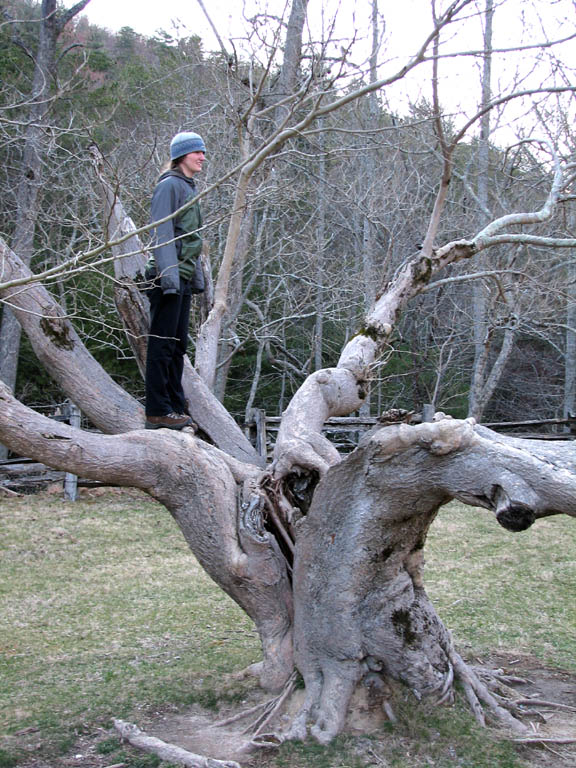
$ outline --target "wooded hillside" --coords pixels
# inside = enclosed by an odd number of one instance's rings
[[[375,92],[326,114],[314,127],[298,132],[251,179],[221,329],[214,392],[240,421],[253,405],[279,416],[309,373],[337,361],[340,348],[360,329],[365,311],[402,263],[421,248],[442,175],[444,150],[471,116],[453,114],[449,92],[435,95],[429,81],[407,106]],[[94,147],[103,156],[102,173],[137,226],[147,225],[149,197],[174,132],[193,128],[206,138],[208,161],[203,180],[205,189],[228,173],[248,151],[272,133],[277,116],[271,107],[255,120],[253,114],[283,97],[276,91],[282,72],[270,48],[251,59],[230,49],[210,53],[194,35],[143,37],[128,27],[115,34],[89,24],[82,14],[71,18],[57,40],[45,94],[35,102],[33,52],[39,44],[41,4],[27,0],[9,0],[0,33],[3,55],[0,74],[2,84],[0,233],[12,247],[23,239],[17,225],[24,209],[33,229],[27,255],[36,273],[106,242],[105,207],[94,167]],[[418,410],[424,402],[462,418],[470,413],[485,420],[548,418],[574,411],[575,369],[573,271],[571,251],[512,242],[495,247],[483,261],[449,266],[438,284],[413,300],[396,327],[384,365],[375,366],[369,407],[373,415],[392,406]],[[511,127],[509,147],[490,140],[490,124],[479,120],[453,149],[451,181],[435,240],[439,244],[471,235],[489,220],[510,212],[538,209],[548,194],[552,171],[550,149],[534,141],[515,142]],[[49,285],[98,360],[136,397],[142,397],[142,382],[130,348],[118,322],[108,264],[61,277]],[[377,79],[377,63],[386,61],[386,47],[374,45],[370,60],[357,63],[343,47],[338,56],[322,38],[307,40],[294,80],[303,93],[321,92],[326,103]],[[556,93],[526,96],[524,134],[547,140],[568,156],[574,143],[570,113],[573,95]],[[209,192],[202,202],[213,269],[221,262],[234,198],[233,176]],[[28,404],[49,405],[63,399],[23,340],[15,392]],[[570,80],[560,46],[541,67],[540,81],[556,88]],[[574,237],[572,206],[564,205],[546,226],[547,237]],[[508,98],[497,90],[503,56],[493,58],[494,86],[478,77],[476,103]],[[20,182],[34,166],[39,190],[32,209]],[[376,15],[374,31],[380,44],[384,19]],[[506,104],[498,109],[498,125],[507,121]],[[303,98],[289,110],[306,113]],[[35,130],[33,156],[24,152]],[[455,64],[448,58],[440,63],[441,73]],[[254,19],[254,33],[269,21]],[[191,331],[192,358],[196,333]]]

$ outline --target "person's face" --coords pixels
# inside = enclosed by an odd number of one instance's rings
[[[179,164],[181,170],[186,176],[190,177],[202,170],[202,167],[205,160],[205,153],[202,151],[197,151],[186,154]]]

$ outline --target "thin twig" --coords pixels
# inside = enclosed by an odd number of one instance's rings
[[[387,766],[388,765],[371,747],[368,751],[371,756],[372,757],[381,765]]]
[[[512,739],[513,743],[524,744],[539,743],[546,744],[550,743],[559,744],[572,744],[576,743],[576,738],[562,737],[528,737],[526,738],[520,738]]]
[[[572,712],[576,712],[576,707],[571,706],[556,702],[538,699],[532,699],[528,698],[526,699],[519,699],[512,702],[514,705],[523,706],[530,706],[534,705],[541,706],[550,707],[567,711]]]
[[[0,491],[2,491],[8,495],[18,497],[24,495],[13,490],[3,486],[0,486]]]
[[[260,724],[254,732],[252,739],[256,738],[260,734],[261,734],[264,728],[271,720],[280,708],[284,702],[293,691],[295,687],[297,674],[294,671],[285,685],[282,693],[278,696],[275,704],[268,715]]]
[[[261,703],[241,712],[213,724],[213,727],[221,727],[229,725],[243,719],[252,714],[259,711],[261,709],[268,707],[276,699],[274,698]]]

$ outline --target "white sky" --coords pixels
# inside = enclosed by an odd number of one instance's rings
[[[196,34],[202,38],[205,51],[216,50],[219,46],[209,23],[197,0],[161,0],[155,3],[138,0],[91,0],[84,13],[91,22],[115,30],[127,25],[143,35],[154,35],[159,29],[184,37]],[[371,44],[370,40],[371,0],[308,0],[308,19],[313,28],[312,35],[318,40],[335,17],[337,23],[336,36],[346,40],[354,29],[362,41],[364,50],[368,51]],[[228,47],[228,39],[240,39],[249,27],[246,20],[258,13],[268,12],[274,16],[288,18],[290,0],[202,0],[221,38]],[[431,17],[428,0],[379,0],[380,16],[385,15],[388,27],[399,28],[396,38],[399,42],[409,39],[412,43],[427,31]]]
[[[208,50],[216,43],[204,15],[195,0],[160,0],[160,2],[147,2],[147,0],[91,0],[84,12],[91,22],[115,31],[125,26],[130,26],[138,33],[151,36],[159,29],[173,32],[173,20],[178,20],[187,27],[190,33],[198,34],[203,38],[210,36],[206,46]],[[228,9],[242,6],[233,0],[206,0],[206,5],[219,23],[227,26],[231,13]]]
[[[163,0],[153,3],[142,0],[91,0],[84,13],[92,23],[115,30],[127,25],[143,35],[152,35],[160,28],[177,37],[201,36],[205,51],[218,50],[218,44],[197,0]],[[558,35],[561,29],[564,35],[576,29],[576,17],[571,0],[495,0],[494,46],[503,47]],[[389,72],[398,68],[401,61],[414,52],[431,28],[431,0],[379,0],[379,12],[386,22],[386,34],[379,58],[383,62],[390,59],[390,65],[380,68]],[[337,20],[336,35],[346,40],[355,29],[361,40],[352,56],[357,61],[367,58],[370,47],[371,0],[309,0],[308,13],[313,35],[317,40],[334,16]],[[459,58],[446,60],[441,66],[441,102],[456,112],[470,113],[480,101],[480,59]],[[241,39],[248,27],[243,17],[268,9],[279,17],[289,4],[289,0],[202,0],[228,49],[228,38],[236,38],[236,49],[242,50]],[[519,75],[525,76],[534,68],[529,81],[533,86],[543,68],[541,64],[534,66],[534,52],[528,51],[511,63],[495,56],[493,67],[493,92],[508,92]],[[482,27],[472,4],[468,20],[453,28],[452,48],[457,50],[482,49]],[[412,103],[421,95],[430,98],[429,74],[418,69],[408,82],[389,92],[391,108],[395,109],[407,92]],[[572,65],[567,77],[573,77],[576,64],[576,41],[564,45],[562,56]],[[486,0],[475,0],[479,10],[484,8]],[[438,5],[443,7],[448,1],[439,0]]]

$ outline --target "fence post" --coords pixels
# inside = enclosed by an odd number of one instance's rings
[[[256,435],[255,444],[256,449],[260,456],[267,458],[267,444],[266,421],[265,410],[254,408],[250,410],[250,418],[255,428]]]
[[[64,495],[67,500],[72,501],[76,501],[77,497],[77,493],[78,479],[77,475],[66,472],[64,480]],[[79,429],[81,425],[81,411],[75,404],[70,401],[67,402],[65,412],[70,426]]]
[[[422,419],[423,422],[431,422],[434,420],[435,408],[434,404],[423,404]]]

